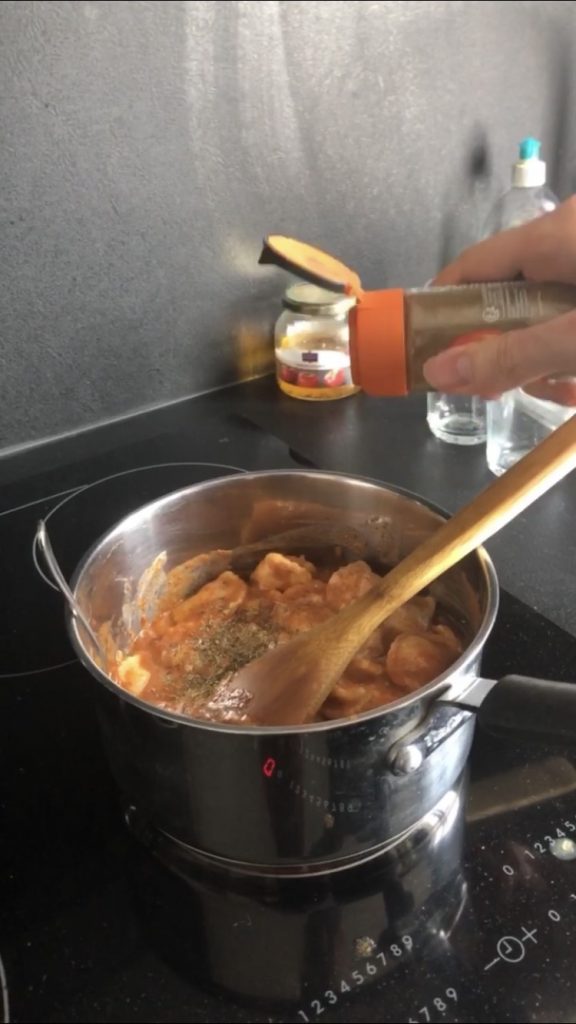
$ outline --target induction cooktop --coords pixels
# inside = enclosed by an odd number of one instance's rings
[[[0,667],[0,958],[3,1021],[338,1022],[409,1022],[576,1021],[576,755],[573,748],[500,740],[477,731],[468,775],[422,823],[417,835],[371,863],[324,879],[241,879],[179,859],[139,822],[127,824],[103,753],[93,707],[93,682],[75,659],[64,630],[62,600],[43,573],[33,542],[37,519],[46,517],[55,551],[67,576],[92,542],[125,514],[147,501],[191,483],[246,470],[296,467],[310,463],[274,438],[238,420],[233,430],[203,429],[122,445],[103,456],[78,458],[27,477],[4,489],[0,528],[4,585],[0,593],[3,639]],[[497,625],[486,649],[483,670],[487,676],[515,671],[570,681],[576,666],[576,640],[512,596],[503,593]]]

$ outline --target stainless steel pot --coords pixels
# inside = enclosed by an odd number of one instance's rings
[[[127,809],[197,857],[244,871],[287,875],[338,870],[375,856],[402,838],[457,785],[465,766],[472,741],[477,707],[487,720],[535,730],[547,727],[553,734],[573,731],[576,687],[508,678],[495,684],[478,678],[481,651],[493,625],[498,606],[498,585],[493,563],[482,549],[445,575],[431,588],[470,641],[463,654],[450,670],[413,695],[350,720],[287,728],[237,727],[196,721],[155,708],[121,689],[103,671],[93,640],[74,613],[67,612],[69,634],[80,659],[98,681],[98,705],[106,747]],[[230,548],[300,525],[325,520],[353,525],[372,537],[375,557],[384,565],[398,561],[440,524],[441,514],[422,500],[374,481],[312,471],[278,471],[232,476],[192,486],[154,501],[126,518],[98,542],[79,567],[71,584],[75,600],[92,629],[101,636],[103,627],[114,650],[126,651],[143,615],[151,617],[168,570],[203,550]]]

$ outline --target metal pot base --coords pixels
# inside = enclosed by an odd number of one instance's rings
[[[133,804],[124,813],[125,822],[133,835],[149,849],[151,853],[170,869],[180,874],[199,869],[208,869],[229,875],[285,879],[320,877],[351,870],[381,858],[383,866],[392,861],[397,869],[399,861],[410,859],[426,844],[434,846],[441,843],[463,824],[463,794],[466,775],[462,775],[453,788],[439,801],[435,807],[404,832],[392,839],[348,857],[319,861],[278,865],[252,864],[217,856],[187,845],[150,823]]]

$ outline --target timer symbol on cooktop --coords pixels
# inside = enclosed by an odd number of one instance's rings
[[[487,971],[501,961],[512,964],[518,963],[522,961],[526,955],[526,943],[529,941],[537,945],[537,940],[535,937],[537,933],[537,929],[528,930],[523,926],[521,938],[515,936],[507,935],[498,940],[496,947],[497,957],[485,966],[484,970]]]

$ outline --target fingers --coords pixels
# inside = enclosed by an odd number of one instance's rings
[[[423,368],[426,379],[436,390],[464,394],[473,394],[490,399],[517,386],[535,385],[540,397],[556,396],[550,399],[570,406],[576,403],[576,384],[569,381],[546,382],[546,378],[562,375],[576,375],[576,310],[549,322],[499,336],[489,335],[486,339],[464,347],[451,349],[427,361]]]
[[[433,281],[434,286],[443,286],[485,281],[506,280],[513,280],[523,272],[522,264],[526,243],[525,236],[529,224],[491,237],[464,251],[456,260],[441,271]]]

